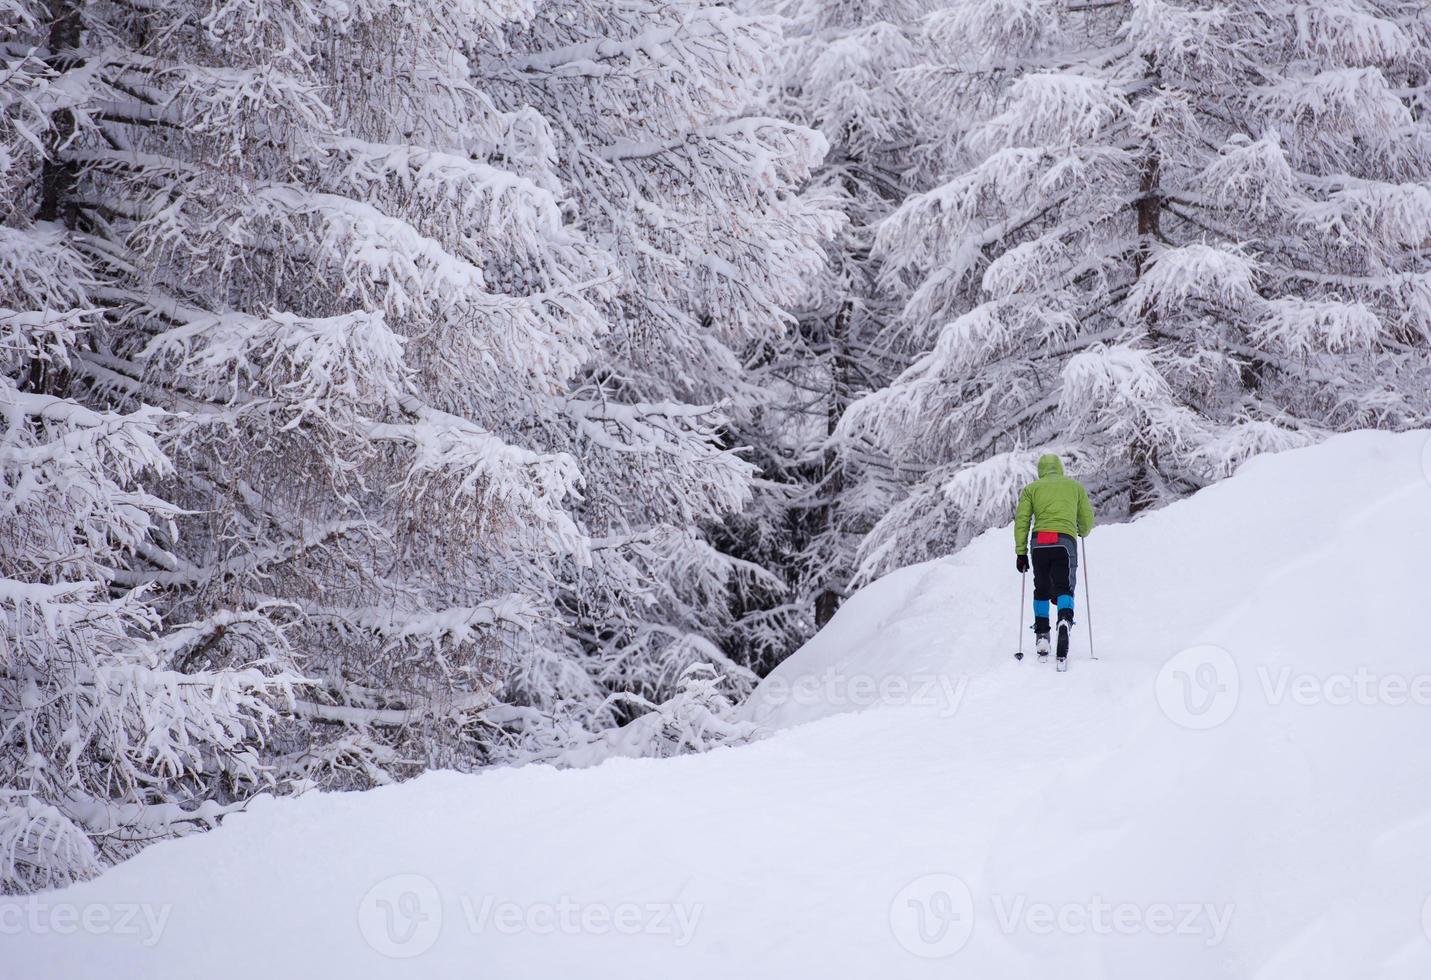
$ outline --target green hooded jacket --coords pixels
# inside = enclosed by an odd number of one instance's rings
[[[1016,555],[1027,554],[1031,522],[1033,531],[1050,531],[1085,537],[1094,526],[1094,513],[1085,488],[1077,481],[1064,475],[1062,463],[1058,456],[1046,453],[1038,461],[1039,478],[1025,487],[1019,498],[1014,526]]]

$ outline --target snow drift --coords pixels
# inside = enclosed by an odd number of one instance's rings
[[[1082,589],[1071,671],[1013,660],[1018,592],[1007,527],[988,533],[956,556],[894,573],[854,596],[827,629],[764,681],[745,711],[772,736],[749,746],[670,760],[619,760],[581,772],[534,767],[466,776],[440,772],[374,792],[259,801],[211,834],[158,845],[89,884],[0,902],[4,976],[27,977],[773,977],[1105,977],[1410,978],[1431,975],[1431,667],[1422,633],[1431,490],[1425,433],[1344,435],[1318,447],[1257,459],[1228,481],[1128,525],[1101,527],[1091,536],[1081,584],[1090,586],[1097,662],[1088,658],[1087,593]]]

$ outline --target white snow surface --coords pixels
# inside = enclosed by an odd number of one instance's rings
[[[465,775],[441,772],[372,792],[260,800],[213,832],[157,845],[91,882],[56,892],[0,899],[0,975],[9,978],[703,978],[1021,977],[1298,980],[1431,977],[1431,678],[1425,610],[1431,520],[1428,433],[1358,433],[1248,463],[1235,477],[1128,525],[1098,527],[1087,542],[1071,671],[1012,659],[1019,588],[1007,527],[987,533],[955,556],[895,572],[854,596],[825,630],[767,679],[745,710],[772,731],[758,743],[668,760],[618,760],[577,772],[535,766]],[[1096,661],[1088,657],[1086,585],[1090,585]]]

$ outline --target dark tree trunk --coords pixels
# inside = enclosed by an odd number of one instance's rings
[[[62,221],[67,227],[74,228],[77,222],[77,210],[73,202],[73,190],[76,180],[74,165],[61,161],[60,156],[74,137],[76,124],[73,112],[61,109],[54,116],[47,144],[47,152],[41,175],[41,198],[37,218],[42,221]],[[78,66],[82,23],[79,0],[50,0],[49,58],[48,63],[53,70],[62,74]]]
[[[1163,198],[1161,191],[1161,158],[1157,146],[1150,143],[1144,157],[1140,173],[1139,192],[1135,205],[1137,225],[1138,243],[1134,258],[1133,277],[1135,282],[1140,279],[1156,241],[1162,240],[1161,217]],[[1137,471],[1129,491],[1129,512],[1135,515],[1151,508],[1158,503],[1155,479],[1158,462],[1157,445],[1138,445],[1134,450]],[[1144,309],[1141,314],[1149,340],[1156,340],[1159,336],[1156,310]],[[1155,90],[1161,88],[1160,76],[1156,65],[1150,57],[1147,61],[1149,76]]]
[[[1133,258],[1133,283],[1140,279],[1156,241],[1162,239],[1161,218],[1163,203],[1160,184],[1161,176],[1161,158],[1157,146],[1150,143],[1145,152],[1140,170],[1139,193],[1135,203],[1138,242]],[[1143,309],[1142,314],[1150,338],[1157,338],[1157,319],[1154,311]],[[1148,79],[1155,91],[1161,88],[1160,74],[1152,58],[1147,58]]]
[[[847,406],[849,397],[848,337],[855,301],[847,297],[834,319],[827,339],[831,369],[830,397],[827,406],[827,435],[832,437]],[[822,496],[825,502],[816,515],[816,526],[831,535],[838,533],[838,500],[844,489],[844,476],[838,453],[831,447],[825,450],[822,478]],[[822,627],[835,615],[843,596],[827,581],[815,601],[816,627]]]
[[[67,228],[74,229],[78,224],[78,211],[73,202],[73,189],[76,182],[74,166],[59,159],[76,132],[76,121],[72,111],[65,109],[54,113],[46,142],[46,152],[40,174],[40,200],[36,218],[45,222],[62,222]],[[47,65],[60,75],[79,66],[78,55],[82,24],[79,0],[50,0],[49,9],[50,16]],[[30,361],[21,385],[23,389],[35,393],[60,394],[68,383],[63,369],[47,359],[34,358]]]

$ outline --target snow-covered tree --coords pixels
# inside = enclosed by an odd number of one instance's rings
[[[610,252],[619,270],[619,290],[605,310],[613,328],[567,398],[578,425],[570,450],[581,459],[587,485],[578,513],[593,537],[592,565],[570,582],[566,598],[601,685],[658,700],[675,694],[689,666],[715,662],[740,689],[755,678],[747,666],[773,632],[762,616],[742,616],[752,594],[779,593],[785,586],[767,567],[717,546],[742,544],[725,527],[751,506],[754,471],[746,447],[769,395],[751,369],[764,350],[783,341],[794,308],[824,266],[823,244],[835,231],[837,215],[793,191],[825,152],[819,135],[795,123],[747,114],[763,80],[763,64],[780,41],[776,23],[713,2],[584,1],[544,4],[530,23],[510,35],[514,58],[477,63],[477,82],[508,110],[533,106],[552,126],[556,170],[571,196],[576,226]]]
[[[279,771],[329,782],[380,781],[424,765],[462,763],[480,755],[482,729],[471,713],[496,703],[507,674],[556,637],[548,598],[557,563],[587,561],[588,537],[568,509],[582,477],[575,458],[555,447],[568,424],[564,388],[608,327],[596,307],[615,273],[600,251],[564,226],[545,124],[533,112],[501,113],[469,80],[469,51],[502,49],[506,21],[531,15],[522,3],[351,4],[227,0],[152,6],[93,4],[69,8],[80,27],[66,82],[77,98],[75,132],[53,155],[71,177],[62,206],[75,212],[75,244],[95,258],[105,325],[71,368],[106,396],[165,406],[184,421],[166,497],[182,508],[172,540],[159,529],[115,583],[152,590],[167,619],[202,617],[215,608],[292,610],[288,640],[309,679],[275,747]],[[564,695],[601,700],[574,669]],[[205,654],[185,663],[191,672],[215,667]]]
[[[885,0],[876,3],[815,0],[752,0],[750,7],[781,16],[786,34],[767,96],[770,111],[821,130],[831,147],[805,194],[841,212],[845,220],[839,237],[828,245],[829,266],[799,313],[798,329],[764,352],[761,368],[773,397],[761,418],[767,455],[761,461],[775,484],[740,530],[749,545],[770,554],[790,583],[784,653],[830,619],[850,584],[857,545],[889,502],[897,463],[867,441],[838,447],[830,438],[855,392],[885,386],[903,364],[904,338],[893,328],[898,308],[877,285],[879,263],[870,253],[873,228],[919,184],[930,148],[944,133],[935,105],[917,105],[908,88],[937,53],[925,41],[920,19],[939,4],[933,0]]]
[[[171,559],[155,542],[166,537],[178,511],[144,489],[170,466],[161,445],[170,419],[152,405],[121,412],[88,408],[79,363],[93,348],[102,324],[100,258],[88,246],[68,197],[73,176],[57,163],[61,148],[81,131],[83,94],[67,77],[63,56],[21,40],[44,25],[40,10],[8,1],[0,5],[5,67],[0,79],[0,425],[0,892],[45,887],[85,876],[150,840],[211,824],[269,778],[256,751],[275,713],[293,692],[284,643],[265,611],[215,608],[188,621],[162,622],[147,591],[113,587],[116,575],[139,554],[159,562]],[[64,40],[67,22],[52,22],[48,41]]]
[[[8,379],[0,383],[4,430],[0,443],[0,480],[6,503],[0,522],[0,770],[0,890],[40,888],[87,875],[146,842],[212,823],[269,780],[256,750],[296,678],[282,669],[283,640],[262,612],[221,612],[164,630],[145,594],[127,590],[111,595],[108,581],[132,552],[148,548],[151,533],[173,510],[142,491],[141,476],[167,465],[156,441],[157,412],[98,413],[67,399],[16,387]],[[8,368],[14,368],[16,350],[62,369],[67,359],[68,328],[52,309],[0,311]],[[189,668],[200,657],[207,667]]]
[[[184,691],[228,685],[209,715],[172,711],[175,741],[189,725],[223,728],[222,737],[187,733],[209,769],[219,753],[232,800],[262,780],[365,786],[435,766],[537,758],[571,759],[647,739],[657,749],[681,724],[703,731],[754,676],[737,660],[745,635],[733,595],[775,581],[767,571],[719,552],[706,534],[748,503],[754,472],[736,435],[762,394],[743,363],[750,350],[779,336],[822,258],[835,218],[793,192],[824,149],[818,135],[793,123],[746,115],[774,26],[714,4],[448,0],[419,6],[390,0],[184,0],[174,3],[3,0],[6,249],[49,248],[48,295],[16,299],[15,390],[76,399],[11,438],[28,451],[75,428],[94,443],[91,481],[126,501],[113,517],[69,516],[90,540],[105,520],[121,523],[74,572],[74,601],[111,603],[102,635],[68,639],[74,658],[142,660]],[[607,738],[598,733],[650,710],[661,718]],[[37,461],[16,458],[16,486],[40,479]],[[169,781],[197,780],[198,762],[185,756]],[[122,432],[123,452],[99,437]]]
[[[1431,329],[1430,127],[1426,85],[1431,73],[1431,24],[1421,3],[1387,0],[1177,2],[1170,0],[972,2],[951,6],[928,24],[932,35],[959,59],[941,82],[973,119],[947,163],[948,178],[909,200],[879,231],[885,283],[905,295],[904,322],[929,340],[924,352],[896,381],[853,406],[841,425],[844,439],[875,441],[894,456],[928,468],[866,540],[861,563],[866,573],[941,551],[1007,515],[1039,452],[1068,453],[1105,515],[1136,513],[1217,479],[1249,456],[1352,427],[1415,425],[1427,419]]]

